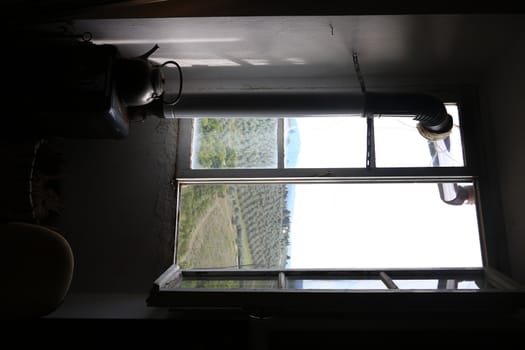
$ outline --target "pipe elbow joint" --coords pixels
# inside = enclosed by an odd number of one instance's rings
[[[376,115],[405,116],[409,116],[420,122],[423,127],[429,132],[437,134],[448,133],[452,128],[453,124],[452,117],[447,114],[445,106],[441,100],[431,95],[418,93],[367,93],[365,96],[365,112]]]
[[[420,122],[424,128],[433,133],[438,134],[448,133],[453,128],[453,119],[447,112],[443,102],[434,96],[421,94],[413,99],[416,101],[415,106],[418,110],[414,119],[420,121]]]

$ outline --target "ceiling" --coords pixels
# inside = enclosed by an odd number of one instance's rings
[[[181,64],[190,87],[192,81],[220,82],[223,87],[233,82],[250,81],[258,88],[290,87],[294,81],[309,79],[314,86],[357,87],[351,53],[358,52],[362,72],[368,82],[395,79],[399,81],[429,80],[446,83],[475,83],[485,76],[524,31],[525,15],[385,15],[381,16],[289,16],[111,19],[74,20],[74,30],[78,33],[90,31],[95,42],[117,45],[123,55],[130,57],[140,55],[157,43],[161,47],[151,58],[161,62],[172,58]]]

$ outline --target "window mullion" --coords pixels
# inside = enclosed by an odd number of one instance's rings
[[[178,119],[177,141],[176,160],[176,176],[181,177],[183,172],[187,172],[188,169],[191,169],[191,157],[193,130],[193,119]]]
[[[278,160],[278,164],[277,168],[280,169],[284,169],[284,120],[283,118],[279,118],[277,124],[277,142]]]
[[[279,272],[278,277],[278,289],[286,289],[286,277],[284,272]]]
[[[367,117],[367,145],[366,164],[366,168],[370,169],[371,168],[376,168],[375,149],[375,143],[374,124],[374,120],[372,115],[368,116]]]

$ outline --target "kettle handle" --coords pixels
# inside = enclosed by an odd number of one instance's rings
[[[179,102],[182,96],[183,83],[183,79],[182,70],[180,66],[176,61],[171,60],[165,62],[161,65],[158,67],[160,68],[165,66],[169,64],[172,64],[176,66],[178,70],[179,76],[179,88],[177,96],[173,100],[169,101],[165,101],[163,97],[162,101],[164,104],[173,106]]]

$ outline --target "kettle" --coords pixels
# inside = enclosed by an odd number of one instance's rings
[[[162,97],[164,93],[164,78],[160,69],[163,65],[159,66],[152,64],[148,58],[160,47],[157,45],[142,55],[135,58],[121,58],[116,60],[114,66],[114,74],[117,94],[123,103],[129,107],[145,105],[153,101]]]

